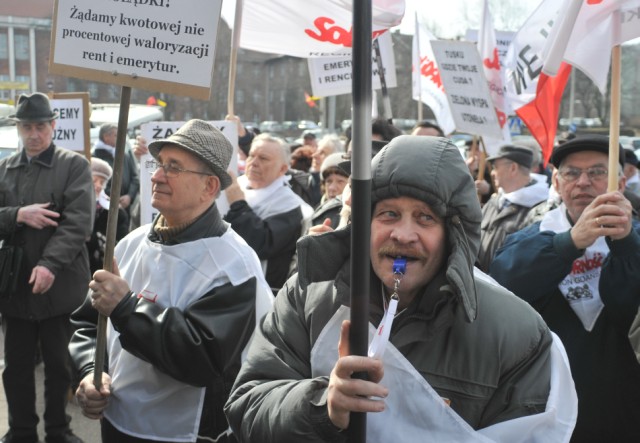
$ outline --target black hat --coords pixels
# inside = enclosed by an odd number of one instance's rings
[[[16,121],[22,121],[41,122],[50,121],[58,118],[59,114],[52,110],[49,99],[46,95],[38,92],[36,92],[30,95],[22,94],[18,100],[16,113],[8,116],[9,119]]]
[[[527,168],[531,168],[533,161],[533,154],[532,150],[528,148],[523,146],[511,145],[502,145],[496,154],[487,158],[487,161],[492,162],[498,159],[503,158],[513,161],[518,164]]]
[[[591,136],[577,137],[572,139],[555,147],[550,158],[550,161],[557,169],[563,160],[570,154],[585,151],[592,151],[601,152],[607,155],[609,154],[609,137],[601,135],[589,135]],[[620,145],[619,150],[619,162],[622,167],[624,166],[624,150]]]
[[[639,167],[639,162],[637,157],[634,151],[630,149],[625,148],[624,151],[624,162],[630,164],[634,165],[635,167]]]

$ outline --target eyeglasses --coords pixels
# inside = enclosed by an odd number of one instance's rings
[[[172,163],[167,164],[163,164],[159,162],[155,161],[149,161],[146,165],[147,167],[152,169],[151,174],[153,174],[161,168],[164,172],[165,176],[169,178],[173,178],[177,177],[182,173],[191,173],[208,176],[212,176],[213,174],[205,172],[196,171],[184,169],[179,167]]]
[[[568,182],[574,182],[578,180],[584,172],[586,174],[590,181],[599,181],[604,179],[607,177],[608,171],[606,168],[600,167],[593,167],[585,169],[575,168],[573,167],[561,168],[558,173],[562,179]]]

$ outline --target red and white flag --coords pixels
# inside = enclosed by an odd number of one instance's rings
[[[603,94],[606,92],[612,47],[633,39],[640,36],[640,0],[565,0],[562,5],[563,9],[558,19],[554,24],[549,37],[543,72],[550,75],[556,74],[562,61],[569,63],[583,72],[594,82]]]
[[[492,18],[489,9],[488,0],[484,0],[484,4],[481,25],[479,31],[478,41],[477,45],[482,61],[484,74],[487,79],[491,97],[494,105],[503,137],[503,142],[510,142],[511,138],[507,118],[508,113],[505,99],[504,76],[500,61],[495,31]],[[490,142],[486,138],[485,143]]]
[[[510,46],[504,61],[506,88],[506,97],[511,106],[528,127],[532,135],[541,146],[545,163],[547,162],[553,149],[557,127],[561,97],[571,70],[569,65],[563,64],[559,70],[558,75],[553,77],[548,76],[542,72],[544,48],[553,23],[557,18],[562,5],[555,0],[544,0],[527,20],[516,35]]]
[[[352,18],[353,0],[243,0],[240,48],[276,54],[283,54],[303,58],[349,54],[352,46]],[[398,25],[404,16],[405,0],[373,0],[372,9],[372,37],[380,35],[393,26]],[[235,2],[224,0],[222,7],[222,17],[230,27],[233,27],[235,12]]]
[[[445,93],[435,57],[431,45],[431,40],[437,39],[427,30],[425,26],[420,24],[416,15],[415,24],[416,24],[412,48],[412,99],[421,101],[428,106],[433,112],[439,125],[445,134],[451,134],[455,129],[455,125],[449,104]]]

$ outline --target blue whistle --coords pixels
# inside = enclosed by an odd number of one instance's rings
[[[393,273],[396,274],[400,274],[404,275],[405,271],[406,273],[406,269],[407,259],[404,257],[398,257],[394,259],[393,266]]]

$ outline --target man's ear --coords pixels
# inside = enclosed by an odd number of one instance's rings
[[[206,176],[205,196],[209,197],[213,197],[217,196],[220,191],[221,187],[221,183],[219,177],[214,175],[210,176]]]

